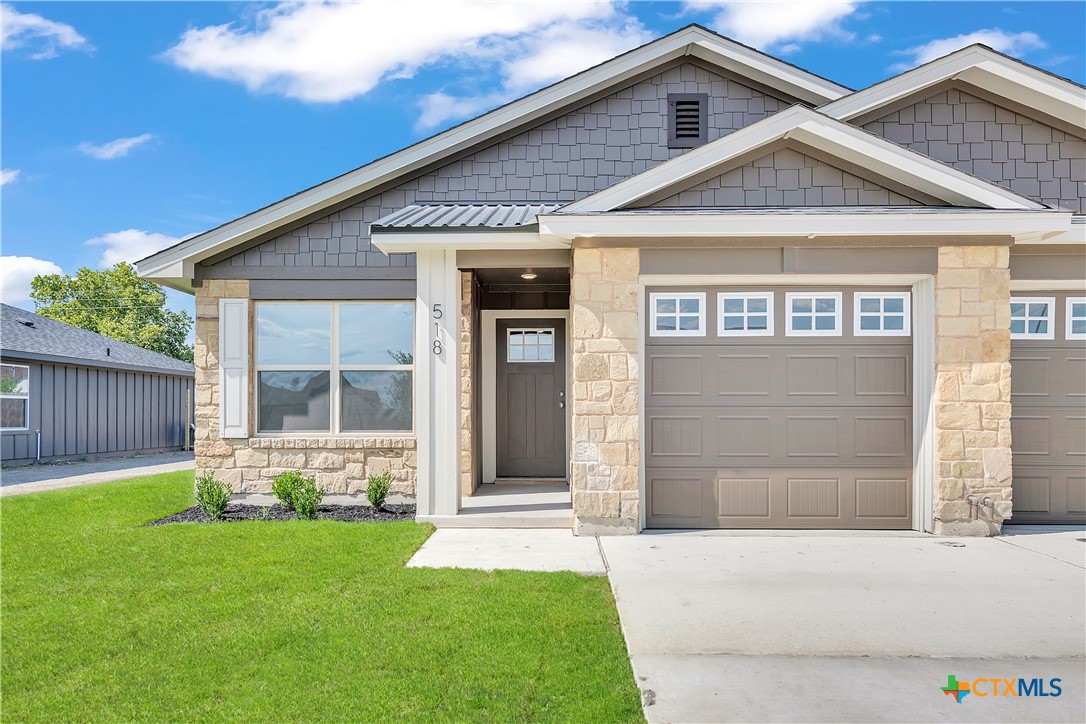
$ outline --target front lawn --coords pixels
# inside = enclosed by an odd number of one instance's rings
[[[564,574],[407,569],[402,566],[429,535],[429,528],[415,523],[253,522],[144,526],[148,522],[192,505],[192,473],[177,473],[121,482],[2,499],[0,563],[0,678],[3,720],[185,720],[193,718],[283,720],[366,720],[381,719],[621,721],[642,719],[638,698],[607,579]]]

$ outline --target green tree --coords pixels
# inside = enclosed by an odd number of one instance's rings
[[[40,275],[32,280],[31,297],[35,302],[38,314],[118,340],[189,362],[193,361],[193,349],[187,342],[193,323],[192,317],[185,311],[174,311],[167,308],[165,292],[158,285],[138,277],[132,265],[122,262],[112,268],[102,270],[80,269],[73,278],[62,274]]]

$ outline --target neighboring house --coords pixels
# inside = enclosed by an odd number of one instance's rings
[[[185,435],[193,414],[194,367],[190,364],[4,304],[0,308],[0,458],[6,466],[85,457],[103,457],[182,448],[192,435]]]
[[[141,276],[196,294],[197,460],[241,491],[265,491],[282,468],[306,469],[332,492],[359,492],[368,473],[391,468],[401,489],[416,492],[420,518],[447,524],[480,484],[500,478],[569,479],[576,533],[630,533],[646,528],[873,528],[985,535],[1004,523],[1086,521],[1086,366],[1086,89],[977,44],[857,92],[693,25],[322,184],[139,261]]]

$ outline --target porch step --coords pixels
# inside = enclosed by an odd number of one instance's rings
[[[572,529],[573,517],[568,484],[541,484],[504,486],[492,484],[480,485],[474,496],[462,498],[461,509],[457,515],[419,516],[420,521],[429,522],[438,527],[479,528],[553,528]]]
[[[462,511],[459,515],[445,516],[417,516],[418,522],[428,522],[439,528],[552,529],[573,529],[573,515],[571,510],[562,514],[542,515],[486,514],[466,514]]]
[[[493,484],[500,486],[568,486],[568,481],[564,478],[529,478],[510,477],[506,478],[497,478]]]

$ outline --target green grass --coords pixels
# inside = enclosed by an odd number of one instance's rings
[[[619,721],[641,720],[639,701],[607,580],[571,574],[408,569],[403,565],[430,534],[430,527],[412,523],[260,522],[144,527],[145,523],[192,505],[192,473],[174,474],[3,499],[0,559],[2,719],[7,720],[373,720],[377,719]]]

